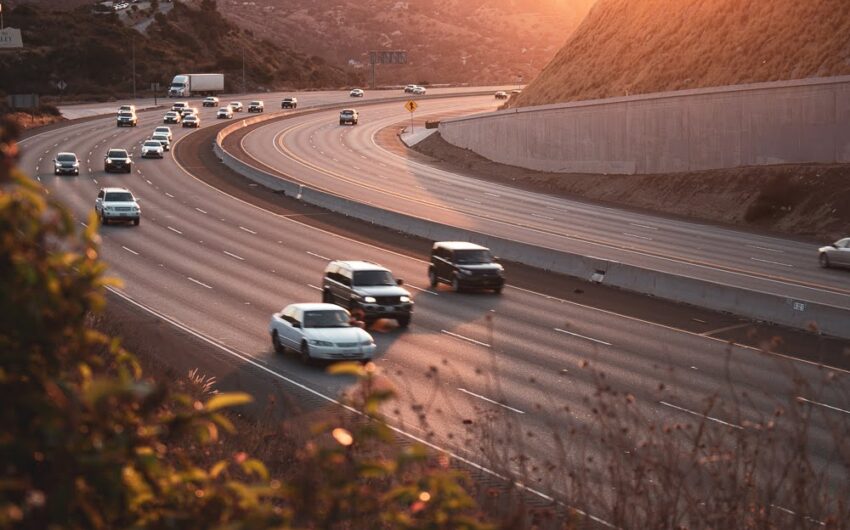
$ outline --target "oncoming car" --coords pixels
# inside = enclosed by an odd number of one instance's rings
[[[104,171],[108,173],[114,170],[118,170],[127,173],[131,173],[132,169],[132,160],[128,152],[125,149],[113,148],[108,150],[104,160]]]
[[[293,97],[287,97],[282,100],[281,105],[281,109],[296,109],[298,104],[297,98]]]
[[[374,341],[371,335],[363,329],[352,324],[351,316],[347,310],[336,305],[325,303],[296,303],[287,306],[281,311],[272,315],[269,327],[269,332],[274,350],[278,353],[284,353],[288,349],[298,352],[305,363],[309,363],[315,359],[334,360],[357,360],[366,361],[371,360],[376,348]]]
[[[95,211],[101,220],[101,224],[106,225],[113,221],[129,221],[138,226],[140,223],[141,211],[139,206],[137,200],[127,188],[110,187],[101,189],[98,194],[95,203]]]
[[[200,127],[200,120],[197,115],[193,114],[188,114],[190,115],[185,116],[182,123],[182,127],[187,128],[187,127],[196,128]]]
[[[242,112],[243,110],[243,105],[241,102],[235,101],[229,103],[230,108],[235,112]]]
[[[177,124],[181,122],[181,114],[176,111],[170,111],[165,114],[163,119],[163,123],[170,124]]]
[[[498,91],[494,94],[495,99],[505,100],[509,97],[507,92],[503,91]]]
[[[151,139],[146,141],[142,144],[141,153],[141,158],[164,158],[164,149],[160,141]]]
[[[229,106],[219,108],[216,115],[217,119],[229,119],[233,118],[233,109]]]
[[[264,111],[264,101],[256,100],[249,103],[247,111],[250,113],[254,112],[261,113]]]
[[[205,107],[215,107],[219,105],[219,99],[216,97],[210,96],[205,98],[202,102],[202,106]]]
[[[67,152],[59,152],[54,160],[54,174],[57,175],[66,174],[79,175],[79,161],[75,153]]]
[[[349,124],[353,125],[357,125],[359,118],[359,114],[357,110],[353,109],[345,109],[340,112],[339,119],[339,124],[342,125]]]

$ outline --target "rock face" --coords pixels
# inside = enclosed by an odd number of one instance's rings
[[[584,21],[554,58],[520,95],[509,102],[509,106],[525,106],[703,87],[850,74],[850,2],[843,0],[801,1],[797,0],[598,0]]]

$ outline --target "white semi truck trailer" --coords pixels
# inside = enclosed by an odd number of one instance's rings
[[[184,98],[201,95],[205,96],[214,95],[224,91],[224,74],[179,74],[174,77],[168,92],[168,97],[177,97]]]

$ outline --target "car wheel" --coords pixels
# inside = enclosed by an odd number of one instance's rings
[[[494,292],[496,294],[501,294],[503,290],[503,286],[501,286],[496,288],[495,287]]]
[[[824,268],[828,268],[831,266],[829,258],[827,254],[822,252],[819,256],[819,260],[820,266]]]
[[[285,348],[280,342],[278,333],[275,329],[272,334],[271,340],[275,353],[281,354],[285,353]]]
[[[140,224],[140,218],[137,218],[133,220],[134,227],[135,226],[139,226]]]
[[[304,364],[311,364],[312,360],[309,349],[309,344],[305,341],[301,342],[300,355],[301,359]]]
[[[429,269],[428,274],[430,287],[433,288],[437,287],[438,281],[435,271],[433,269]]]
[[[130,167],[129,166],[125,172],[129,174],[130,173],[132,172],[132,168]]]
[[[105,226],[108,225],[108,220],[102,213],[101,215],[101,225]]]
[[[323,291],[322,296],[322,302],[325,303],[332,303],[332,294],[328,291]]]
[[[341,121],[339,123],[340,126],[344,125],[344,123],[345,122]]]
[[[409,315],[407,316],[397,318],[397,322],[399,326],[399,327],[404,328],[410,327],[409,326],[411,318]]]
[[[454,275],[452,281],[452,285],[451,283],[452,289],[456,292],[461,292],[462,288],[459,279],[457,275]]]

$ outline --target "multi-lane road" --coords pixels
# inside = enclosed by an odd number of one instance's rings
[[[836,457],[831,428],[835,419],[845,420],[848,413],[845,372],[804,362],[786,361],[748,348],[564,300],[548,293],[510,287],[500,296],[454,293],[427,286],[426,263],[373,241],[363,242],[311,226],[297,216],[278,215],[220,191],[203,182],[204,167],[183,167],[169,155],[163,160],[142,160],[138,155],[141,142],[161,123],[162,111],[140,113],[138,127],[117,129],[113,115],[75,123],[30,137],[23,142],[22,167],[70,206],[82,224],[101,186],[128,186],[141,200],[143,218],[140,227],[113,225],[102,227],[103,255],[112,273],[124,280],[122,294],[215,342],[231,353],[235,373],[248,362],[329,396],[339,396],[351,383],[272,352],[266,328],[271,313],[292,302],[320,300],[321,273],[328,259],[368,259],[389,267],[414,292],[416,309],[411,328],[402,331],[389,324],[372,330],[378,346],[377,364],[397,383],[401,405],[391,419],[417,437],[424,434],[418,416],[424,406],[435,441],[479,462],[481,455],[475,444],[458,443],[468,438],[469,422],[482,417],[482,410],[503,415],[519,432],[539,435],[518,445],[534,461],[557,461],[558,449],[544,435],[563,422],[594,423],[593,404],[582,399],[595,393],[602,372],[606,383],[633,395],[647,416],[658,423],[686,421],[703,412],[707,395],[729,398],[745,391],[749,397],[736,417],[711,416],[709,428],[737,428],[772,415],[777,404],[800,398],[817,410],[811,432],[813,464],[829,470],[835,480],[846,481],[846,468],[831,465]],[[380,128],[404,120],[407,113],[396,103],[361,108],[361,126],[339,128],[335,110],[296,117],[258,128],[243,140],[247,150],[264,163],[336,192],[479,230],[498,228],[503,235],[568,242],[598,252],[629,252],[651,264],[663,262],[672,267],[697,267],[671,258],[690,240],[694,261],[723,262],[723,267],[699,266],[720,275],[742,275],[751,283],[794,288],[846,304],[839,276],[815,269],[811,248],[798,243],[576,203],[486,184],[432,169],[383,150],[373,139]],[[423,112],[454,113],[492,107],[491,98],[451,97],[422,103]],[[109,147],[124,147],[136,155],[133,174],[104,174],[102,159]],[[80,177],[53,177],[51,160],[58,151],[75,151],[83,161]],[[299,93],[299,108],[328,103],[352,104],[346,93]],[[800,396],[786,376],[788,365],[818,392]],[[787,267],[751,260],[756,257],[765,262],[785,261],[802,275],[795,281]],[[214,124],[214,109],[200,109],[204,128]],[[190,131],[175,127],[175,140],[179,145]],[[280,99],[265,95],[267,109],[274,110]],[[839,379],[820,388],[828,373]],[[509,452],[513,442],[502,439]]]

